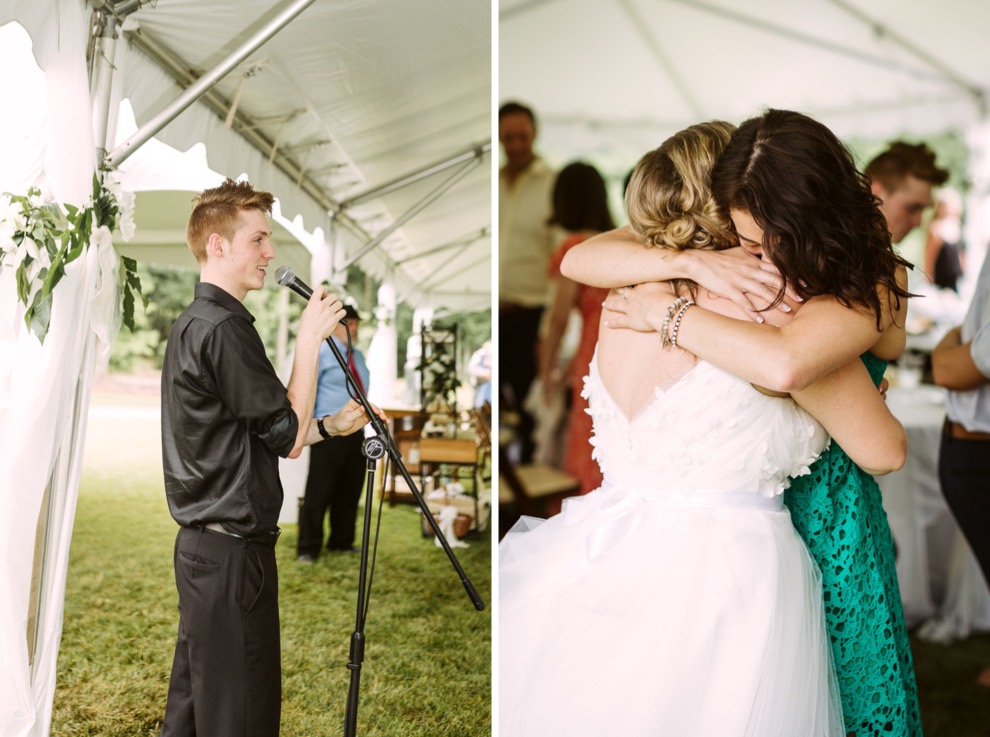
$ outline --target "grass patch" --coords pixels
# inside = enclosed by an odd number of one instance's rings
[[[923,642],[912,636],[911,642],[919,691],[921,713],[925,737],[990,737],[990,689],[978,685],[975,681],[979,672],[990,665],[990,634],[973,636],[948,646]]]
[[[178,617],[171,553],[177,528],[168,512],[163,492],[158,421],[153,409],[138,407],[92,412],[67,579],[64,626],[58,666],[52,733],[61,737],[157,735],[164,709]],[[406,505],[384,509],[377,567],[366,628],[367,646],[361,680],[358,734],[370,736],[474,737],[491,734],[491,541],[487,537],[470,539],[471,547],[454,551],[489,608],[477,613],[443,552],[421,534],[418,510]],[[346,667],[350,637],[354,627],[359,555],[323,555],[314,566],[295,563],[295,525],[285,529],[277,547],[280,581],[283,683],[282,736],[342,735],[350,673]]]

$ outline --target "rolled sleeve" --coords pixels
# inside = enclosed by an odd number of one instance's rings
[[[970,354],[974,364],[981,374],[990,379],[990,323],[986,323],[976,333],[971,343],[970,350]]]

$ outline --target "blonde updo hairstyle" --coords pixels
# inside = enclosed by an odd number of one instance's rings
[[[716,161],[728,144],[734,129],[732,124],[721,121],[711,121],[689,127],[668,138],[661,146],[642,157],[632,175],[626,193],[626,205],[631,228],[647,245],[681,250],[690,249],[719,250],[737,245],[730,219],[717,206],[711,191],[711,173]]]

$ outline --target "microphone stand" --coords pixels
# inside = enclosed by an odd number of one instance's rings
[[[352,737],[356,735],[360,680],[366,642],[364,631],[367,588],[368,555],[371,529],[371,510],[373,499],[376,462],[387,453],[407,484],[460,579],[476,610],[481,611],[486,605],[464,571],[404,463],[395,443],[382,419],[375,414],[364,392],[352,375],[347,362],[331,336],[326,341],[341,368],[354,396],[371,419],[370,423],[375,434],[363,440],[362,451],[367,461],[366,492],[359,574],[356,621],[350,644],[348,668],[350,672],[350,678],[345,721],[345,737]]]

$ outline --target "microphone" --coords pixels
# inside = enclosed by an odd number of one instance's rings
[[[308,301],[313,296],[313,291],[306,283],[299,279],[292,269],[288,266],[281,266],[276,272],[276,278],[279,285],[288,287]]]
[[[308,301],[313,296],[313,291],[305,282],[300,279],[289,266],[281,266],[276,272],[276,279],[278,284],[289,288],[294,291]],[[339,320],[339,324],[348,327],[348,345],[350,342],[350,330],[346,318]]]

